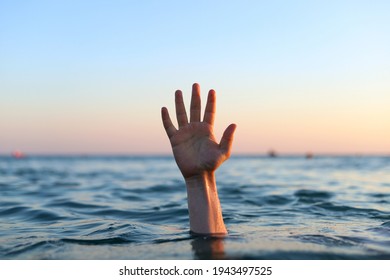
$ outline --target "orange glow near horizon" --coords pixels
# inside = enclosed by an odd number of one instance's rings
[[[314,108],[313,104],[282,106],[277,107],[274,103],[258,107],[256,103],[242,103],[242,96],[238,96],[237,104],[227,103],[221,93],[218,105],[215,131],[217,137],[221,137],[224,128],[233,122],[238,125],[232,154],[263,154],[272,149],[283,154],[302,154],[309,152],[316,154],[388,154],[390,150],[390,128],[390,116],[384,103],[373,106],[359,106],[355,103],[351,108],[338,105],[323,104]],[[19,149],[25,153],[80,154],[170,154],[170,147],[161,123],[158,104],[149,107],[147,103],[135,107],[130,104],[113,104],[107,107],[85,108],[81,105],[77,110],[59,107],[55,110],[40,110],[20,112],[11,110],[7,112],[10,122],[0,121],[1,140],[0,153],[4,154]],[[174,118],[173,98],[167,95],[166,103],[160,105],[170,104],[170,113]]]

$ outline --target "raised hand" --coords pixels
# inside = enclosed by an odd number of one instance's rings
[[[221,139],[220,143],[217,142],[213,132],[216,107],[216,94],[214,90],[209,90],[203,121],[201,121],[201,106],[200,89],[199,85],[195,83],[192,88],[192,94],[190,112],[190,122],[188,119],[183,100],[182,91],[176,90],[175,97],[176,113],[179,129],[175,128],[172,122],[167,109],[163,106],[162,111],[162,119],[164,127],[170,140],[174,156],[178,166],[185,179],[195,176],[202,175],[208,172],[213,172],[230,156],[234,132],[237,126],[233,123],[227,127]]]
[[[216,95],[214,90],[209,91],[206,107],[203,120],[201,122],[201,107],[200,88],[198,84],[194,84],[192,88],[192,94],[190,110],[190,122],[188,119],[183,100],[182,93],[179,89],[176,91],[175,96],[176,114],[178,123],[178,129],[175,128],[172,122],[167,109],[164,106],[161,111],[163,124],[171,143],[175,159],[180,170],[185,179],[187,190],[189,215],[190,217],[190,227],[192,232],[202,234],[225,235],[227,232],[223,219],[215,178],[215,170],[230,156],[234,132],[236,128],[235,124],[229,125],[224,132],[220,143],[217,142],[213,132],[216,106]]]

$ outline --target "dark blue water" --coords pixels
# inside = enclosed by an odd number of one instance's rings
[[[300,157],[263,158],[245,157],[232,158],[221,167],[217,174],[218,187],[225,221],[230,234],[224,239],[191,236],[189,228],[185,186],[173,159],[169,157],[34,157],[18,160],[2,157],[0,161],[0,259],[7,259],[345,259],[390,259],[390,157],[318,157],[310,160]]]

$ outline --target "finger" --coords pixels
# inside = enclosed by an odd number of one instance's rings
[[[190,112],[190,122],[200,122],[201,101],[200,96],[200,86],[196,83],[194,83],[192,89],[192,94]]]
[[[168,112],[167,108],[163,107],[161,110],[161,113],[163,125],[169,138],[171,138],[176,132],[177,131],[172,122]]]
[[[225,154],[228,158],[230,155],[235,131],[237,126],[234,124],[232,124],[228,126],[224,132],[219,146],[223,154]]]
[[[210,124],[212,127],[214,124],[216,108],[216,94],[214,90],[210,90],[208,95],[207,104],[205,109],[204,118],[204,122],[206,122]]]
[[[188,120],[184,104],[182,94],[183,93],[179,90],[178,89],[175,93],[175,98],[176,114],[179,127],[179,128],[188,124]]]

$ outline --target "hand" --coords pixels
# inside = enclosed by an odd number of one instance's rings
[[[185,179],[197,176],[202,176],[208,173],[213,173],[224,161],[230,157],[234,133],[236,126],[234,123],[228,126],[223,134],[221,141],[217,143],[213,130],[216,107],[216,94],[214,90],[209,90],[203,121],[200,121],[201,109],[200,86],[195,83],[192,88],[192,93],[190,113],[190,123],[188,120],[181,91],[177,89],[175,96],[176,113],[179,129],[176,129],[172,123],[167,108],[163,107],[161,112],[164,127],[170,140],[176,162]]]

